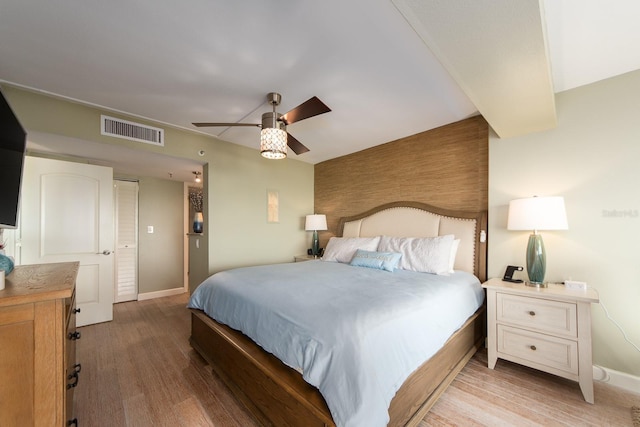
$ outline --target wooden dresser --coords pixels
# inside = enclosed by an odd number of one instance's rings
[[[0,426],[67,426],[78,425],[73,413],[73,392],[78,382],[81,367],[75,361],[75,341],[81,336],[75,329],[75,285],[79,264],[75,262],[18,266],[6,279],[5,289],[0,291]]]

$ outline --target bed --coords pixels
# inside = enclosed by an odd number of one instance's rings
[[[211,318],[202,310],[192,308],[192,326],[191,345],[203,356],[236,396],[252,413],[261,424],[268,425],[336,426],[328,401],[340,425],[360,425],[356,422],[345,421],[336,410],[335,395],[328,394],[323,382],[316,382],[317,388],[308,383],[313,371],[303,358],[287,358],[287,354],[279,354],[286,364],[242,333]],[[412,240],[392,238],[423,238],[441,236],[443,241],[452,235],[459,240],[453,268],[457,273],[444,276],[469,276],[470,272],[481,281],[485,281],[486,261],[486,213],[449,211],[418,203],[391,203],[353,217],[344,218],[339,222],[343,240],[363,241],[378,236],[390,236],[387,242]],[[484,308],[482,304],[477,310],[474,306],[468,318],[459,321],[462,325],[450,336],[443,337],[445,344],[435,349],[424,363],[420,362],[402,382],[391,397],[388,407],[388,425],[417,425],[444,390],[484,341]],[[330,267],[345,272],[350,268],[354,271],[361,267],[349,267],[345,264],[320,261],[312,261],[306,266],[283,265],[281,275],[302,274],[308,269],[307,277],[320,276]],[[262,274],[265,285],[270,282],[266,270],[241,269],[243,274]],[[396,280],[404,275],[417,274],[402,269],[384,276]],[[230,312],[231,320],[220,313],[224,322],[236,326],[232,318],[238,314],[234,308]],[[381,276],[385,274],[363,267],[360,274]],[[325,401],[319,389],[324,391],[329,398]],[[363,353],[384,354],[369,349]],[[256,281],[249,276],[244,276],[247,282]],[[246,329],[246,334],[253,335],[254,330]],[[275,350],[261,343],[264,347],[277,354]],[[268,327],[280,330],[280,324]],[[418,336],[420,328],[411,331]],[[330,356],[338,360],[337,353]],[[278,287],[277,280],[271,280]],[[378,318],[383,311],[373,317]],[[244,317],[237,319],[242,323]]]

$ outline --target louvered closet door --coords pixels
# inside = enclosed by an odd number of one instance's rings
[[[127,181],[115,181],[116,237],[116,275],[115,302],[137,300],[138,292],[138,183]]]

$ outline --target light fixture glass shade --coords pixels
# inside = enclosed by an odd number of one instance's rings
[[[286,158],[287,152],[287,132],[278,128],[263,128],[261,131],[261,155],[266,158],[271,159],[281,159]]]
[[[527,271],[529,279],[528,285],[545,287],[544,279],[546,271],[546,253],[542,237],[537,230],[567,230],[568,226],[564,201],[563,197],[534,197],[514,200],[510,202],[509,207],[507,230],[529,230],[533,231],[529,238],[526,255]]]
[[[307,215],[305,222],[305,231],[313,231],[311,253],[314,257],[318,256],[320,251],[318,235],[317,230],[327,230],[326,216],[322,214],[315,214],[311,215]]]

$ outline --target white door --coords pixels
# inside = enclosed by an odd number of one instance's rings
[[[115,217],[116,221],[115,264],[115,303],[136,300],[138,295],[138,210],[138,182],[116,180],[114,185],[115,191]]]
[[[21,200],[21,217],[20,228],[17,232],[18,261],[22,264],[28,264],[79,261],[80,265],[76,288],[76,304],[80,311],[76,318],[78,326],[113,320],[113,252],[114,231],[113,208],[113,173],[111,168],[27,156],[25,162]]]

